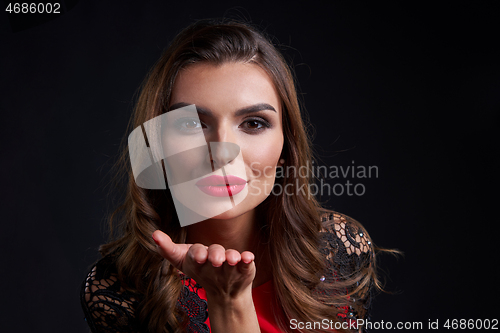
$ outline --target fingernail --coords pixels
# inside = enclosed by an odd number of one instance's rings
[[[160,245],[158,240],[156,239],[155,238],[153,233],[152,237],[155,243],[159,246]]]

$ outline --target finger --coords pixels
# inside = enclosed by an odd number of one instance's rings
[[[182,265],[184,261],[185,257],[190,245],[186,244],[175,244],[168,235],[157,229],[152,236],[155,242],[158,246],[160,255],[166,259],[170,261],[170,263],[178,269],[182,270]]]
[[[208,256],[208,252],[207,247],[203,245],[198,243],[191,246],[188,252],[188,255],[191,259],[199,264],[204,264],[207,260]]]
[[[241,261],[241,256],[239,252],[235,250],[231,249],[225,251],[225,255],[227,263],[231,266],[233,266],[237,264],[237,263]]]
[[[246,264],[248,264],[255,260],[255,257],[253,253],[249,251],[244,251],[241,255],[241,261],[242,261]]]
[[[220,267],[226,259],[225,255],[225,251],[224,247],[218,244],[213,244],[208,247],[208,261],[211,262],[214,267]]]
[[[256,270],[255,262],[253,261],[248,262],[250,263],[245,263],[244,261],[240,261],[236,266],[241,274],[244,275],[248,276],[252,275],[254,279],[255,276]]]

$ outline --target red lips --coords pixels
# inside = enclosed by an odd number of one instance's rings
[[[203,192],[209,195],[218,197],[231,196],[235,195],[243,190],[247,182],[247,181],[241,178],[232,175],[222,176],[217,175],[214,175],[203,178],[194,184]]]

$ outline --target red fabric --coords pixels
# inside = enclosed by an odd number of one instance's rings
[[[261,333],[281,333],[278,327],[278,325],[275,319],[274,314],[275,311],[279,311],[278,314],[284,319],[284,315],[280,307],[276,303],[274,285],[271,280],[262,285],[257,287],[252,290],[252,294],[255,307],[261,331]]]
[[[274,317],[274,312],[279,311],[280,316],[284,317],[281,308],[276,305],[274,286],[272,280],[271,280],[253,289],[252,294],[255,308],[260,328],[262,333],[283,333],[279,329],[276,321]],[[202,299],[207,300],[205,290],[202,288],[197,289],[198,296]],[[194,290],[195,281],[191,278],[190,282],[186,281],[186,284],[190,283],[190,289]],[[210,321],[209,317],[205,322],[210,329]]]

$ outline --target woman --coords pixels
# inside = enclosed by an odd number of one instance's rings
[[[151,154],[137,152],[129,139],[130,161],[127,150],[122,157],[123,166],[127,168],[129,185],[119,237],[100,248],[103,258],[93,267],[82,287],[82,304],[89,325],[94,332],[203,332],[362,331],[362,323],[356,320],[366,318],[372,287],[379,287],[376,275],[374,248],[366,231],[353,219],[321,208],[307,190],[313,180],[310,174],[286,172],[284,177],[276,177],[277,169],[297,170],[312,160],[311,149],[301,116],[292,74],[279,52],[263,35],[247,24],[231,21],[200,21],[182,30],[151,71],[142,88],[133,118],[133,127]],[[138,173],[154,166],[139,168],[138,156],[154,156],[157,172],[164,175],[171,193],[143,180]],[[155,135],[163,140],[162,160],[158,158]],[[158,134],[153,127],[154,119],[168,129]],[[187,193],[177,186],[184,185],[190,189]]]

